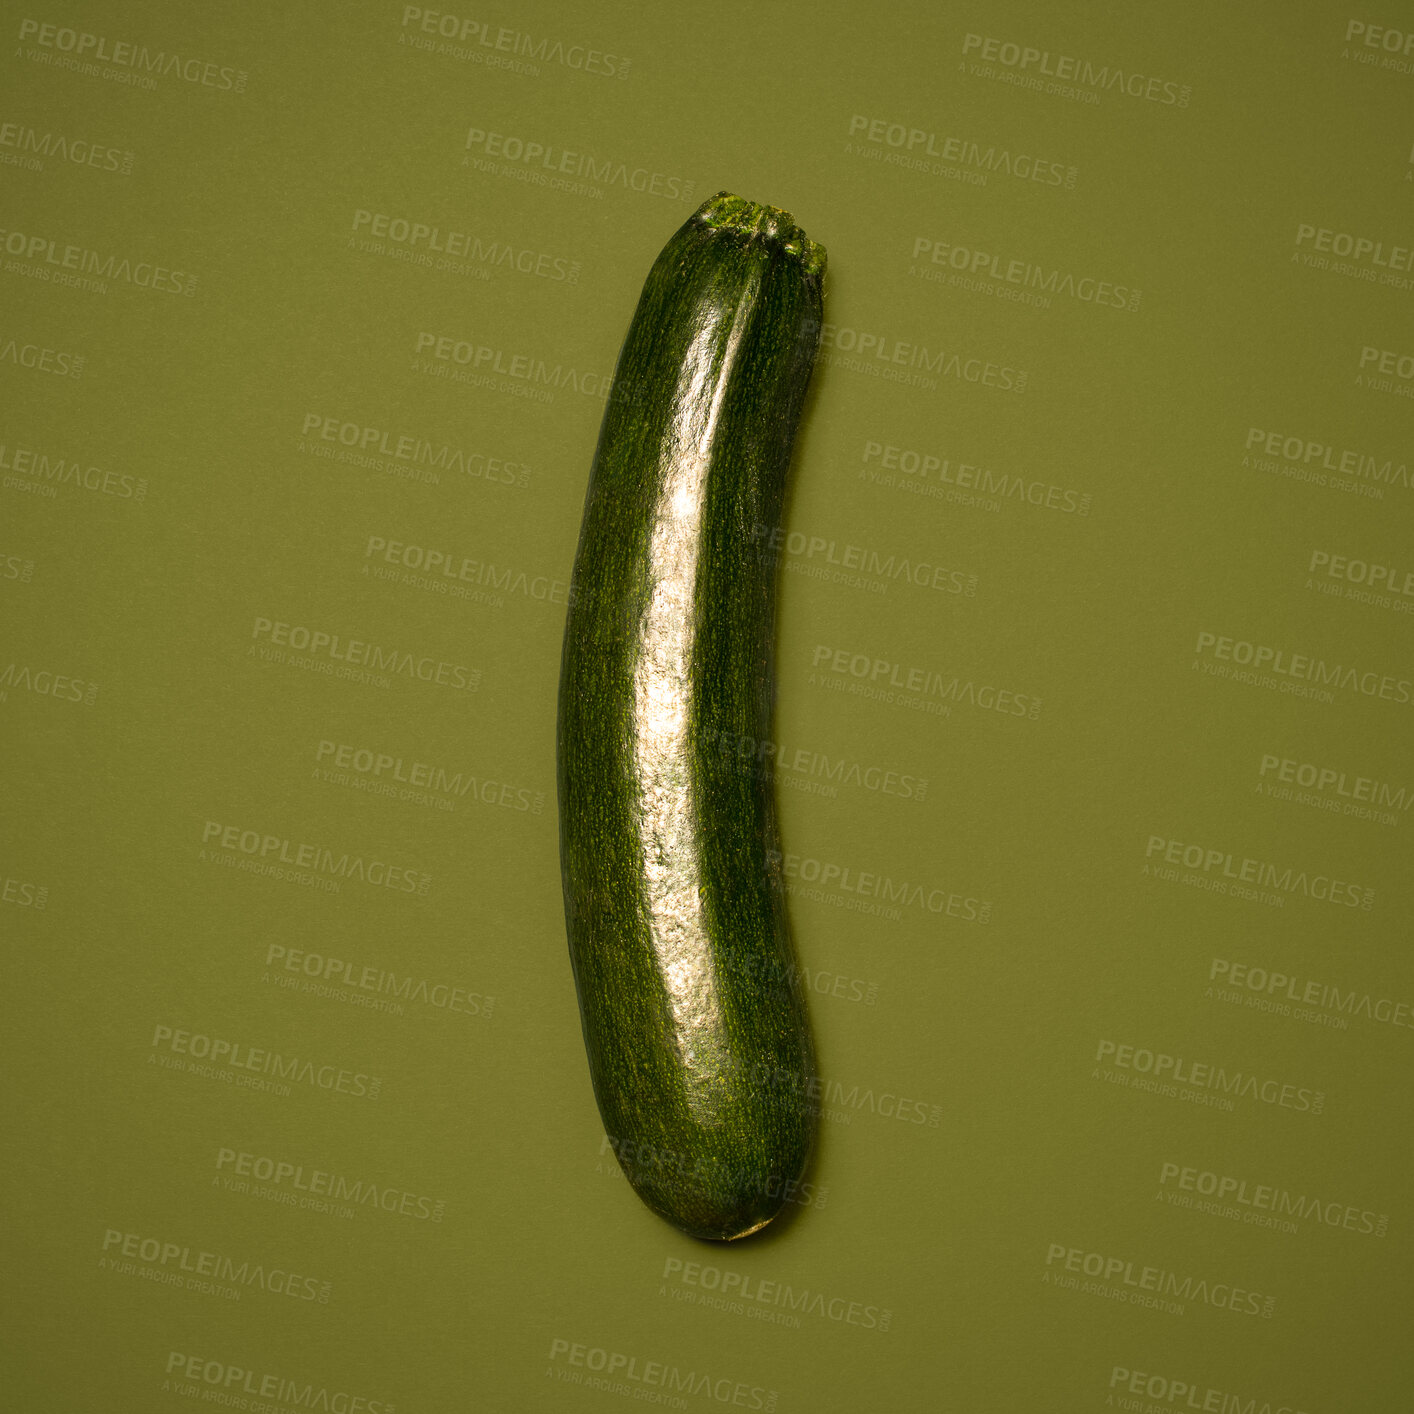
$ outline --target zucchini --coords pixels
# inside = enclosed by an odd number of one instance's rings
[[[729,1241],[755,1231],[775,1217],[804,1174],[814,1142],[814,1051],[786,913],[773,782],[769,770],[740,771],[733,743],[771,740],[776,570],[768,539],[782,519],[789,456],[819,342],[825,253],[783,211],[722,192],[702,205],[668,241],[647,278],[617,362],[586,493],[563,645],[557,723],[557,770],[562,876],[568,940],[592,1082],[601,1117],[628,1180],[648,1207],[691,1236]]]

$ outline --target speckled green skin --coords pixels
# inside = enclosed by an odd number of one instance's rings
[[[757,1230],[778,1213],[806,1169],[815,1133],[813,1047],[784,904],[773,781],[768,770],[742,769],[731,747],[743,738],[771,740],[776,569],[766,538],[780,522],[790,451],[818,345],[824,254],[781,211],[722,194],[705,204],[670,240],[651,270],[621,351],[587,490],[563,649],[558,722],[558,790],[567,930],[594,1090],[604,1124],[630,1183],[649,1208],[694,1237],[730,1240]]]

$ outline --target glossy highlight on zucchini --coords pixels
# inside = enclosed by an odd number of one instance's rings
[[[618,360],[588,484],[565,632],[559,694],[557,769],[563,887],[568,939],[593,1087],[601,1117],[626,1176],[645,1204],[687,1234],[730,1241],[764,1227],[797,1190],[814,1145],[814,1050],[787,918],[773,782],[769,770],[739,770],[735,742],[771,740],[777,561],[763,550],[781,520],[790,453],[819,342],[825,253],[783,211],[722,192],[702,205],[668,241],[649,273]]]

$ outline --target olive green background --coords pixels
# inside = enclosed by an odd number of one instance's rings
[[[17,1409],[434,1411],[740,1407],[792,1411],[1395,1410],[1410,1380],[1409,902],[1410,486],[1414,129],[1399,7],[1004,5],[423,8],[365,3],[205,15],[170,3],[11,8],[0,111],[0,409],[4,682],[7,1229],[4,1383]],[[583,1055],[559,895],[552,742],[564,594],[606,381],[644,275],[671,231],[719,188],[785,207],[828,249],[827,340],[797,447],[781,585],[778,732],[784,843],[823,1076],[819,1159],[787,1221],[722,1249],[681,1237],[636,1202],[604,1145]],[[1358,670],[1323,699],[1221,675],[1220,638]],[[276,640],[308,632],[379,645],[409,667],[368,682]],[[1136,1086],[1157,1054],[1256,1078],[1255,1093]],[[216,1041],[311,1063],[279,1090],[198,1057]],[[1052,282],[1048,307],[1002,279],[948,282],[965,250]],[[1208,888],[1248,858],[1289,880],[1264,901]],[[1089,61],[1092,80],[1049,90],[1021,49]],[[1307,801],[1280,798],[1270,758],[1332,773]],[[1382,599],[1324,571],[1336,557],[1395,569]],[[114,259],[107,280],[61,283],[66,246]],[[1386,784],[1378,819],[1345,812],[1339,778]],[[481,243],[449,269],[414,223]],[[134,84],[119,42],[166,55],[151,87]],[[1300,893],[1299,876],[1356,886],[1355,908]],[[917,669],[954,695],[885,695]],[[256,872],[308,844],[322,867]],[[1279,1190],[1306,1211],[1263,1227]],[[1188,1205],[1225,1178],[1223,1212]],[[1331,232],[1371,242],[1342,263]]]

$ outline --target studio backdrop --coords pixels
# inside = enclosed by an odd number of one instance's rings
[[[3,856],[6,1399],[18,1410],[164,1414],[208,1406],[260,1414],[667,1410],[1394,1414],[1409,1398],[1413,981],[1410,948],[1414,577],[1414,19],[1398,4],[817,4],[408,6],[391,1],[242,7],[29,0],[8,10],[0,69],[0,706],[6,768]],[[820,344],[779,525],[745,529],[780,578],[771,738],[724,734],[722,759],[775,777],[784,888],[818,1057],[815,1159],[770,1228],[732,1244],[686,1237],[638,1202],[595,1106],[565,932],[555,758],[561,648],[588,475],[626,328],[657,252],[718,191],[783,208],[828,254]]]

